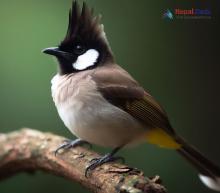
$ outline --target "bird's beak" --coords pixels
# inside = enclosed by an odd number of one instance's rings
[[[63,51],[62,51],[57,47],[49,47],[51,48],[46,48],[42,50],[43,53],[55,56],[59,56],[63,55]]]

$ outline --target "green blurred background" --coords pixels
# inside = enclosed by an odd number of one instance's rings
[[[173,125],[179,133],[196,146],[215,162],[220,164],[220,143],[219,138],[220,132],[219,119],[220,96],[219,39],[219,7],[215,1],[191,1],[185,2],[181,1],[111,0],[87,0],[88,5],[94,7],[97,13],[102,13],[106,32],[118,63],[130,72],[166,109]],[[52,58],[41,53],[42,48],[57,45],[65,35],[67,26],[68,11],[71,5],[71,0],[0,0],[0,132],[7,132],[24,127],[28,127],[56,133],[71,138],[73,137],[64,126],[58,116],[51,98],[50,87],[50,81],[57,69],[56,63]],[[170,193],[179,193],[192,192],[207,193],[212,192],[200,183],[195,170],[172,150],[160,149],[151,145],[145,144],[135,148],[122,150],[120,154],[124,156],[128,164],[144,170],[147,176],[159,174]],[[34,193],[46,191],[56,193],[89,192],[77,184],[42,172],[38,172],[34,175],[19,174],[0,183],[0,193],[6,193],[11,192],[15,193],[30,192]],[[204,20],[176,20],[170,21],[162,19],[162,14],[166,9],[179,8],[193,8],[191,7],[208,9],[212,10],[212,18]],[[103,153],[107,150],[105,149],[94,147]]]

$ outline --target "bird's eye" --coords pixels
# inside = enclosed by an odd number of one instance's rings
[[[73,50],[74,54],[79,55],[83,54],[86,50],[85,51],[85,47],[79,44],[75,45]]]

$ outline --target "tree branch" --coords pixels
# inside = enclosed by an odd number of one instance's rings
[[[151,179],[144,177],[143,172],[137,170],[121,164],[116,163],[106,164],[92,171],[87,179],[84,174],[86,166],[88,166],[91,159],[99,156],[98,154],[90,150],[80,147],[72,148],[71,150],[60,152],[56,158],[54,152],[58,145],[62,143],[65,138],[49,133],[44,133],[39,131],[28,129],[24,129],[6,134],[0,134],[0,181],[18,172],[26,171],[27,172],[32,172],[38,170],[42,170],[49,173],[64,177],[71,180],[76,181],[94,192],[101,193],[164,193],[166,192],[165,188],[161,185],[161,179],[157,176]]]

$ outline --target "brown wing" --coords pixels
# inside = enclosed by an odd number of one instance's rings
[[[116,66],[115,68],[108,69],[104,68],[97,71],[92,75],[97,84],[98,90],[102,93],[103,97],[107,100],[112,104],[120,108],[128,113],[143,123],[147,127],[157,128],[161,128],[165,130],[170,134],[174,134],[174,131],[171,126],[167,117],[166,113],[163,109],[153,97],[149,94],[140,86],[138,84],[127,72],[120,68],[121,67]]]
[[[132,101],[128,102],[124,108],[124,110],[130,114],[134,117],[138,119],[142,122],[149,125],[150,127],[155,128],[160,128],[165,130],[170,134],[174,134],[174,131],[171,126],[166,113],[158,103],[152,96],[145,92],[143,98],[141,99],[135,99]]]

